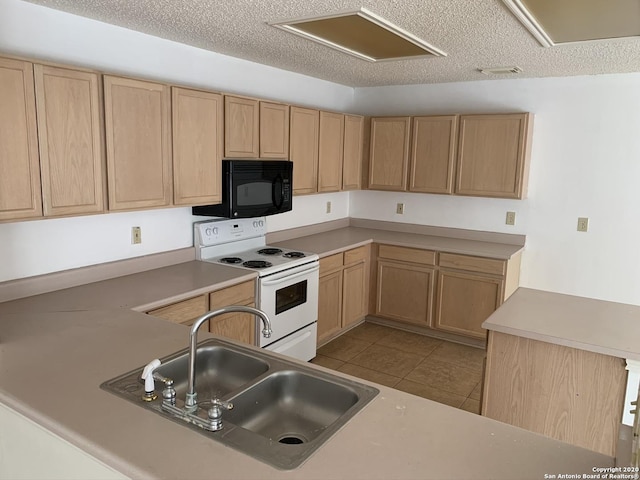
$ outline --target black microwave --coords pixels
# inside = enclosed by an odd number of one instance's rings
[[[292,210],[292,172],[293,162],[281,160],[230,160],[224,159],[222,163],[222,203],[216,205],[198,206],[192,207],[192,213],[196,215],[232,218],[246,218],[270,215],[286,212]]]

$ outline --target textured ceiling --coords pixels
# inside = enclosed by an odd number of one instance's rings
[[[616,39],[543,48],[508,10],[501,0],[163,0],[26,0],[34,3],[216,52],[355,87],[482,80],[497,78],[564,76],[632,72],[640,72],[640,38]],[[265,22],[320,15],[356,9],[365,8],[445,51],[449,56],[378,63],[369,63],[269,26]],[[520,66],[525,71],[518,75],[499,75],[488,77],[478,72],[479,67]]]

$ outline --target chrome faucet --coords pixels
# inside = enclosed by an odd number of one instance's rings
[[[197,333],[200,327],[207,321],[215,317],[223,314],[235,312],[250,313],[261,318],[263,325],[262,334],[265,338],[269,338],[272,333],[271,323],[266,313],[261,310],[251,307],[246,306],[232,305],[208,312],[196,320],[192,326],[190,332],[190,345],[188,363],[188,384],[185,402],[185,410],[192,411],[197,408],[197,394],[195,387],[196,354],[197,346]]]

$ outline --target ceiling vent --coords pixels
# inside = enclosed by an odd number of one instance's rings
[[[357,10],[319,17],[309,17],[286,21],[268,22],[272,26],[287,31],[332,48],[370,62],[401,60],[438,56],[446,56],[446,53],[412,34],[365,9]]]
[[[504,67],[484,68],[477,69],[482,73],[486,75],[507,74],[518,74],[524,72],[521,68],[517,66],[513,66],[509,67]]]

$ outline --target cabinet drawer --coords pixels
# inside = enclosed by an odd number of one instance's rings
[[[343,255],[344,254],[340,253],[319,259],[319,265],[320,269],[319,274],[321,276],[334,270],[341,268],[343,265]]]
[[[505,273],[506,261],[480,257],[453,254],[445,253],[441,253],[439,264],[441,267],[445,267],[476,272],[480,272],[498,275],[504,275]]]
[[[403,261],[428,265],[435,265],[435,252],[433,251],[402,247],[387,245],[379,245],[378,257]]]
[[[187,323],[191,324],[194,320],[207,312],[207,299],[205,294],[200,296],[196,297],[160,308],[147,312],[149,314],[176,323]]]
[[[253,301],[255,298],[255,286],[253,281],[249,281],[217,291],[210,293],[210,301],[211,309],[213,309],[236,304],[245,304],[249,301]]]
[[[369,251],[368,246],[364,246],[356,248],[344,252],[344,266],[349,265],[366,261]]]

